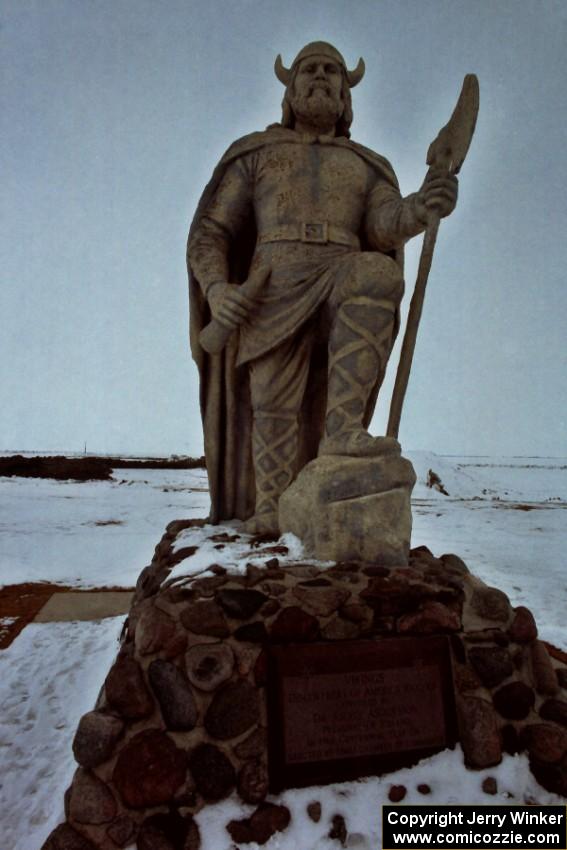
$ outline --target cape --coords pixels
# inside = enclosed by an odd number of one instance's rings
[[[201,197],[190,228],[187,246],[187,265],[189,278],[190,330],[191,353],[199,371],[200,387],[200,406],[204,435],[204,445],[211,500],[210,522],[215,523],[233,518],[246,519],[254,513],[255,483],[251,448],[252,415],[246,366],[237,368],[238,330],[234,333],[223,351],[216,355],[209,355],[200,347],[199,334],[211,319],[209,307],[190,266],[188,253],[190,239],[202,216],[210,204],[227,168],[233,161],[266,145],[295,142],[302,143],[298,134],[279,125],[272,125],[265,130],[250,134],[235,141],[223,155]],[[303,409],[300,415],[300,438],[298,470],[315,457],[323,432],[326,403],[326,349],[313,356]],[[232,246],[229,256],[230,282],[243,282],[247,277],[256,241],[255,221],[251,218],[244,227],[237,244]],[[356,153],[398,190],[398,184],[394,171],[387,160],[369,149],[344,137],[338,137],[328,144],[346,147]],[[379,374],[368,404],[364,424],[367,428],[372,416],[383,374]],[[392,254],[403,270],[403,248]],[[400,318],[396,315],[394,338],[398,330]]]

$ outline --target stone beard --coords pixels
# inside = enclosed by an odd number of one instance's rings
[[[344,109],[344,105],[341,100],[332,97],[327,85],[319,83],[311,88],[308,93],[303,95],[292,92],[289,97],[290,103],[294,116],[298,119],[310,122],[316,122],[322,125],[335,125],[341,116]]]
[[[424,231],[426,222],[419,192],[402,199],[393,170],[385,159],[348,139],[352,111],[347,81],[353,77],[337,50],[321,42],[305,47],[288,73],[283,122],[239,140],[226,152],[202,198],[190,235],[187,254],[192,282],[192,349],[201,373],[201,400],[212,501],[212,520],[251,517],[248,531],[278,533],[278,499],[306,462],[318,455],[371,456],[400,449],[395,440],[371,437],[367,431],[398,326],[398,311],[404,288],[401,255],[405,241]],[[212,315],[236,330],[223,354],[207,356],[198,344],[198,332]],[[240,296],[237,283],[247,279],[251,266],[270,268],[269,277],[253,304]]]

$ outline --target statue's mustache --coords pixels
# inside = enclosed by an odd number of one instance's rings
[[[329,85],[323,81],[316,81],[309,87],[308,94],[310,96],[317,92],[322,92],[328,96],[332,95],[331,94],[331,90]]]

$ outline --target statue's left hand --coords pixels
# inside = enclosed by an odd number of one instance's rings
[[[207,297],[213,318],[217,320],[226,327],[234,329],[245,321],[255,306],[255,302],[240,291],[240,286],[220,282],[213,285],[209,291]]]
[[[455,209],[458,193],[458,177],[441,170],[431,168],[428,172],[418,193],[416,201],[418,214],[423,220],[427,219],[430,212],[437,214],[441,218],[448,216]]]

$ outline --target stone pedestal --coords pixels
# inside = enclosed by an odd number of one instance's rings
[[[388,565],[403,565],[408,563],[412,520],[410,498],[416,478],[411,462],[401,456],[399,447],[377,457],[322,456],[308,464],[281,497],[279,505],[279,522],[281,532],[291,532],[301,539],[310,555],[321,560],[350,561],[363,561]]]
[[[171,523],[156,549],[153,561],[141,574],[117,658],[107,676],[95,708],[82,717],[72,747],[78,766],[66,799],[66,823],[55,828],[41,850],[115,850],[126,847],[200,850],[198,812],[232,794],[234,803],[250,806],[226,824],[226,843],[263,845],[296,818],[303,817],[302,804],[321,819],[309,847],[357,828],[326,799],[322,814],[317,786],[302,800],[270,795],[270,785],[289,787],[316,776],[316,785],[350,778],[358,757],[380,757],[380,763],[362,765],[360,776],[392,770],[390,757],[418,760],[411,747],[432,746],[430,736],[446,733],[452,741],[451,723],[441,724],[438,695],[450,688],[454,696],[458,734],[467,767],[483,770],[499,763],[504,753],[526,752],[536,781],[555,794],[567,796],[567,665],[564,654],[538,640],[536,623],[528,608],[512,608],[505,594],[474,577],[455,554],[436,558],[424,546],[410,551],[409,566],[384,566],[359,562],[323,565],[297,559],[284,544],[240,534],[238,525],[218,529],[196,519]],[[340,763],[344,777],[319,750],[320,744]],[[187,559],[186,573],[176,566]],[[216,561],[224,551],[224,568]]]

